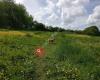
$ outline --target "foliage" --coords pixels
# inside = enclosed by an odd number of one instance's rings
[[[33,28],[33,30],[42,31],[46,31],[45,25],[36,21],[34,21]]]
[[[94,36],[90,37],[90,36],[74,34],[64,34],[67,32],[59,32],[55,37],[56,44],[48,44],[44,46],[45,54],[45,56],[41,58],[35,56],[34,50],[36,50],[36,48],[40,46],[40,47],[44,45],[44,43],[52,34],[52,32],[44,32],[46,33],[39,31],[32,32],[20,31],[0,31],[0,51],[1,51],[3,55],[0,56],[0,79],[3,80],[98,80],[100,79],[99,75],[100,69],[99,71],[100,65],[99,67],[100,61],[100,44],[100,37]],[[28,36],[27,35],[26,37],[27,33],[29,36],[31,33],[32,37]],[[6,34],[3,33],[6,32]],[[20,32],[20,36],[19,34]]]
[[[89,73],[89,79],[94,80],[100,80],[100,67],[99,66],[95,68]]]
[[[29,33],[28,34],[27,32],[26,37],[32,37],[33,35]]]
[[[57,27],[48,26],[47,29],[48,31],[55,32],[56,31],[61,32],[65,31],[65,29]]]
[[[15,4],[13,0],[4,0],[0,1],[0,19],[1,17],[0,22],[0,26],[1,28],[16,29],[30,29],[31,26],[32,28],[33,20],[32,16],[29,15],[26,10],[24,6],[20,4]]]
[[[73,67],[69,64],[65,63],[57,63],[59,64],[55,63],[57,64],[52,64],[48,66],[46,66],[47,71],[46,69],[46,75],[48,79],[49,80],[49,79],[52,80],[80,80],[80,75],[78,69]],[[67,64],[67,65],[66,66],[66,64]]]
[[[56,27],[52,27],[48,28],[43,24],[33,20],[33,16],[29,15],[28,12],[27,12],[25,7],[21,4],[17,4],[12,0],[3,0],[1,1],[0,2],[0,19],[1,17],[0,22],[0,28],[7,29],[26,30],[41,31],[59,31],[57,30],[62,31],[64,31],[64,29]]]
[[[96,26],[92,26],[87,28],[82,32],[85,34],[90,35],[94,35],[95,36],[100,34],[99,31],[99,30]]]

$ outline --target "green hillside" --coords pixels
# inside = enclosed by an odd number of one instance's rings
[[[49,37],[54,33],[50,32],[34,32],[16,31],[0,31],[0,80],[100,80],[100,37],[91,36],[74,34],[67,34],[64,32],[59,32],[55,37],[55,43],[51,44],[50,44],[47,42]],[[34,52],[37,47],[43,47],[45,51],[45,55],[42,57],[41,58],[36,56]],[[44,44],[47,43],[46,45]]]

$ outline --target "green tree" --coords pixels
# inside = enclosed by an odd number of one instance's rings
[[[15,0],[3,0],[1,1],[0,2],[0,19],[1,17],[0,22],[0,27],[2,28],[17,29],[28,29],[32,28],[33,21],[33,17],[30,15],[28,13],[23,5],[19,4],[15,4],[14,1]]]
[[[86,28],[83,32],[84,34],[91,35],[99,35],[99,30],[97,26],[93,26]]]
[[[40,23],[39,23],[36,21],[34,21],[34,22],[33,26],[34,24],[33,28],[34,30],[41,31],[46,31],[46,28],[44,24]]]

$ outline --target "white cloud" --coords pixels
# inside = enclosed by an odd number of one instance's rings
[[[93,0],[16,0],[18,4],[18,2],[19,2],[24,4],[28,12],[33,15],[33,16],[36,20],[45,24],[57,26],[64,26],[66,28],[70,28],[69,25],[73,26],[71,28],[75,29],[76,27],[81,25],[84,26],[82,25],[87,25],[86,21],[87,21],[88,18],[88,23],[96,23],[100,21],[100,17],[99,12],[100,14],[99,9],[100,11],[99,7],[96,7],[91,15],[88,14],[90,14],[94,7],[92,5],[90,8],[90,4],[93,4],[94,2],[100,4],[97,2],[100,2],[100,1],[96,0],[95,1]],[[92,9],[91,10],[91,11],[88,10]],[[95,4],[94,6],[96,6]],[[82,26],[81,28],[83,28]],[[88,17],[89,16],[89,19]]]
[[[90,0],[58,0],[58,4],[57,5],[61,7],[65,7],[76,6],[87,5],[85,4],[89,3]]]
[[[61,15],[63,22],[63,24],[69,24],[75,21],[77,17],[84,16],[86,13],[85,5],[89,3],[89,0],[59,0],[57,4],[57,5],[62,11],[61,10],[62,17]]]
[[[84,5],[88,4],[90,0],[72,0],[73,2],[72,1],[73,5],[77,5],[75,6],[80,5]]]
[[[100,5],[99,5],[95,7],[92,14],[90,14],[88,20],[87,19],[88,24],[100,25]]]
[[[24,0],[15,0],[16,3],[23,3]]]
[[[76,17],[84,16],[86,13],[85,5],[89,3],[89,0],[46,0],[47,5],[45,7],[41,7],[41,9],[38,8],[38,11],[35,13],[34,13],[33,17],[34,15],[35,19],[41,22],[42,22],[54,25],[63,25],[61,26],[66,25],[66,26],[69,25],[71,23],[72,23],[78,18]]]
[[[57,9],[56,3],[55,5],[56,0],[54,1],[50,0],[52,1],[48,0],[47,1],[47,5],[48,6],[39,8],[37,12],[35,13],[34,14],[34,18],[39,21],[42,22],[46,23],[47,24],[55,25],[56,24],[57,26],[57,22],[60,20],[60,16],[58,16],[58,13],[60,13],[59,9]],[[59,19],[59,20],[58,21],[58,19]]]

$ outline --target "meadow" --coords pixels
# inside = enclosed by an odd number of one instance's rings
[[[58,32],[58,33],[55,37],[55,42],[56,43],[52,44],[47,43],[47,45],[43,47],[45,51],[45,55],[42,57],[37,57],[34,52],[37,47],[42,47],[44,44],[53,33],[54,32],[41,32],[37,31],[33,32],[29,31],[7,31],[3,30],[5,31],[0,31],[0,80],[100,80],[100,37],[83,35],[74,34],[70,34],[63,32]]]

